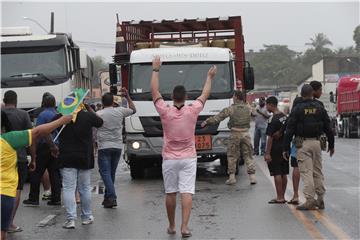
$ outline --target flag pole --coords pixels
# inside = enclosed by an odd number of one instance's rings
[[[63,130],[65,128],[66,124],[64,124],[58,133],[53,140],[54,143],[58,138]],[[83,100],[84,100],[86,96],[89,92],[89,89],[87,89],[86,93],[84,95],[80,101],[79,100],[79,104],[78,106],[80,105]],[[78,108],[75,108],[73,112],[70,114],[74,114],[72,113]]]

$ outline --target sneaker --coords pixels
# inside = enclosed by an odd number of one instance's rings
[[[93,223],[94,222],[94,218],[95,217],[91,216],[89,218],[82,220],[82,225],[88,225]]]
[[[63,224],[63,228],[68,229],[75,229],[75,221],[73,220],[65,220],[67,221]]]
[[[112,199],[104,199],[103,204],[104,208],[113,208],[114,206],[114,200]]]
[[[61,201],[53,201],[51,200],[47,202],[47,205],[52,206],[61,206]]]
[[[45,191],[42,196],[42,200],[46,201],[47,200],[51,200],[51,191],[47,190],[49,191]]]
[[[23,204],[26,206],[39,206],[39,201],[33,201],[29,199],[25,200],[24,199]]]
[[[113,206],[116,207],[117,207],[117,200],[115,198],[113,201]]]
[[[235,174],[230,174],[229,179],[224,183],[228,185],[232,185],[236,184],[236,181]]]
[[[255,175],[256,174],[249,174],[250,182],[252,185],[256,184],[257,182]]]

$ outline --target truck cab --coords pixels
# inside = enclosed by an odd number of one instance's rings
[[[198,118],[195,133],[198,162],[212,161],[220,158],[222,164],[226,165],[226,143],[230,133],[227,124],[226,120],[217,125],[201,128],[200,124],[207,118],[216,114],[232,104],[232,97],[235,89],[249,90],[253,88],[253,72],[244,58],[243,40],[240,17],[231,17],[226,19],[215,18],[202,20],[201,19],[178,21],[167,20],[146,22],[147,21],[118,23],[116,53],[114,57],[114,63],[109,67],[110,80],[113,85],[119,85],[120,79],[122,86],[127,87],[137,109],[135,114],[125,119],[124,144],[124,157],[130,168],[132,179],[144,178],[144,169],[156,166],[161,166],[162,160],[163,133],[161,121],[152,101],[150,82],[152,70],[152,61],[155,56],[160,56],[162,63],[160,74],[160,91],[165,101],[172,105],[171,95],[175,85],[183,85],[187,91],[187,105],[200,96],[210,67],[215,64],[218,70],[212,85],[212,90],[210,96]]]

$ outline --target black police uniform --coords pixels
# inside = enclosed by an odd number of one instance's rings
[[[298,149],[298,158],[301,177],[304,182],[304,194],[307,200],[315,200],[315,192],[319,197],[323,197],[325,190],[323,183],[323,176],[321,170],[321,151],[319,138],[321,134],[325,133],[328,139],[329,149],[334,149],[334,136],[330,126],[330,119],[324,107],[320,104],[318,100],[308,99],[304,99],[303,101],[298,103],[291,113],[288,120],[284,140],[284,152],[290,152],[290,143],[294,135],[303,139],[302,147]]]

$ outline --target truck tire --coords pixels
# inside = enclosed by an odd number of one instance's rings
[[[141,161],[142,160],[135,159],[131,159],[129,163],[130,167],[130,174],[132,179],[135,180],[139,179],[143,179],[145,174],[145,170],[143,165]]]

